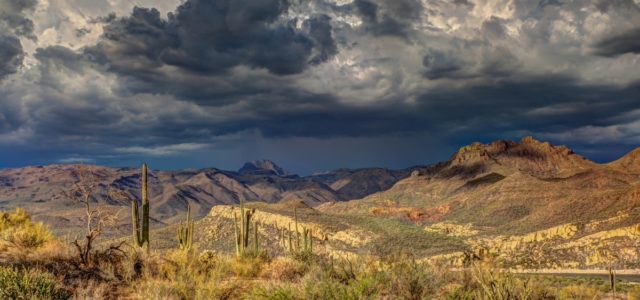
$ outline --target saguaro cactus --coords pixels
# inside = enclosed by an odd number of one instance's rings
[[[240,257],[244,256],[247,251],[249,244],[249,240],[251,219],[254,213],[255,213],[255,209],[245,209],[244,205],[244,201],[242,198],[240,201],[240,220],[234,210],[234,225],[236,240],[236,255]],[[256,226],[253,233],[257,235],[257,225],[253,225]],[[257,253],[257,239],[255,245],[256,255]]]
[[[137,200],[132,201],[132,232],[134,244],[140,247],[145,246],[148,253],[150,248],[149,241],[149,202],[147,182],[147,178],[148,168],[146,162],[142,167],[142,186],[141,190],[142,204],[142,215],[140,218],[139,208]]]
[[[178,235],[178,239],[181,249],[185,250],[189,250],[192,248],[193,242],[194,221],[191,218],[191,209],[189,204],[187,204],[187,217],[186,224],[181,222],[179,228]]]
[[[616,292],[616,275],[615,270],[611,267],[610,266],[608,270],[609,274],[610,288],[613,293],[614,298],[615,298]]]
[[[304,242],[302,251],[312,253],[313,251],[313,237],[311,229],[303,229],[303,232]]]
[[[292,234],[291,222],[289,224],[288,239],[288,246],[289,252],[293,254],[302,252],[311,253],[313,252],[313,235],[312,230],[302,227],[302,239],[301,238],[301,233],[299,229],[297,214],[297,210],[294,206],[294,233]],[[301,240],[303,241],[301,245]]]
[[[256,222],[254,225],[254,252],[257,256],[259,249],[259,245],[258,232],[258,228],[259,224]]]

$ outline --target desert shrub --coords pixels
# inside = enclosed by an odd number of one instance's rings
[[[590,299],[596,299],[600,292],[596,289],[588,286],[582,285],[570,285],[562,288],[559,292],[558,299],[573,299],[578,300],[585,299],[583,300]]]
[[[380,290],[383,285],[383,280],[386,278],[380,273],[377,272],[373,273],[368,273],[358,277],[357,279],[349,284],[354,294],[358,296],[358,299],[368,299],[373,298],[378,294]]]
[[[245,278],[257,278],[266,262],[260,257],[252,257],[238,258],[232,257],[234,258],[229,258],[223,263],[227,265],[223,267],[231,272],[233,276]]]
[[[234,281],[223,280],[238,273],[248,276],[255,276],[260,269],[259,265],[255,271],[246,271],[252,264],[246,259],[238,259],[234,256],[219,256],[211,252],[204,252],[198,255],[196,251],[173,250],[165,253],[160,257],[150,258],[143,262],[143,276],[132,283],[136,288],[136,292],[142,299],[227,299],[233,295],[238,294],[240,289]]]
[[[15,267],[0,267],[0,298],[7,299],[66,299],[70,297],[69,292],[62,288],[51,274],[32,269],[26,269]]]
[[[307,265],[299,261],[291,259],[287,257],[280,257],[273,260],[264,267],[261,271],[260,276],[265,278],[277,280],[283,280],[292,281],[297,279],[303,276],[307,270]]]
[[[474,297],[474,293],[471,291],[467,290],[462,287],[457,287],[447,292],[444,296],[445,299],[450,300],[471,300],[475,299]]]
[[[291,300],[302,299],[299,294],[298,290],[290,285],[286,284],[285,285],[267,286],[257,286],[253,288],[246,298],[250,299],[271,300]]]
[[[14,213],[0,212],[0,239],[22,248],[36,248],[42,245],[46,242],[53,240],[53,235],[47,226],[40,222],[33,222],[28,214],[22,208],[17,208]]]
[[[353,299],[359,299],[355,293],[349,286],[329,277],[322,277],[317,281],[313,281],[309,280],[305,282],[304,289],[304,299],[346,299],[344,300]]]
[[[391,292],[404,299],[422,299],[435,293],[435,277],[432,272],[431,268],[423,264],[420,264],[412,260],[392,264],[389,270],[391,286],[390,292]]]
[[[113,286],[105,282],[91,280],[87,280],[79,283],[79,285],[73,288],[73,299],[110,299],[115,297],[111,294],[114,292]]]
[[[640,300],[640,287],[632,287],[628,292],[627,299],[630,300]]]
[[[471,272],[473,280],[467,283],[466,289],[474,292],[474,299],[493,299],[497,300],[508,299],[531,299],[533,292],[533,286],[530,279],[520,279],[515,277],[513,273],[495,270],[489,267],[475,266]]]

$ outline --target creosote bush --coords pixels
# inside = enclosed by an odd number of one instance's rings
[[[0,298],[5,299],[66,299],[70,297],[70,293],[61,287],[52,274],[34,269],[27,269],[16,267],[0,267]]]
[[[17,208],[14,213],[4,212],[0,212],[0,239],[3,241],[21,248],[36,248],[41,246],[47,242],[53,240],[53,235],[47,226],[40,222],[33,222],[28,214],[22,208]]]

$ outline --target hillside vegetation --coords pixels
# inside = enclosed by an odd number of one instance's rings
[[[0,293],[0,298],[45,299],[87,298],[128,299],[638,299],[637,278],[640,267],[640,176],[637,150],[610,164],[596,164],[563,147],[526,138],[518,142],[500,141],[463,147],[445,162],[395,173],[386,169],[341,170],[300,178],[267,161],[249,163],[235,173],[212,169],[168,172],[161,171],[105,168],[94,166],[59,166],[5,170],[1,194],[23,196],[2,202],[9,208],[22,202],[35,216],[20,208],[0,213]],[[363,198],[344,202],[346,195],[359,195]],[[32,200],[55,194],[53,200]],[[320,195],[342,196],[321,200]],[[587,275],[583,272],[600,272],[600,275]]]
[[[364,254],[349,258],[339,258],[308,248],[297,248],[293,251],[276,254],[263,243],[258,243],[258,251],[235,254],[200,249],[196,246],[147,251],[133,244],[112,243],[92,249],[89,261],[83,261],[74,249],[52,237],[41,243],[18,244],[4,240],[0,252],[0,290],[2,298],[17,299],[282,299],[594,299],[598,298],[633,299],[640,297],[640,288],[631,283],[614,279],[614,285],[603,279],[576,279],[560,277],[519,275],[493,268],[489,262],[474,262],[461,269],[450,269],[438,263],[418,260],[407,254],[389,255],[382,259]],[[24,230],[24,236],[39,237],[43,232],[29,221],[4,227],[2,231]],[[3,214],[3,219],[21,219],[25,214],[19,212]],[[304,227],[306,223],[300,222],[297,226]]]

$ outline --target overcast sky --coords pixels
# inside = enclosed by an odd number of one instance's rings
[[[154,168],[217,167],[236,170],[244,161],[268,157],[290,171],[305,174],[342,167],[382,166],[400,168],[447,159],[459,147],[477,140],[518,139],[527,135],[572,147],[577,152],[596,161],[609,161],[640,145],[640,0],[325,0],[0,0],[0,167],[81,162],[123,166],[149,161]]]

